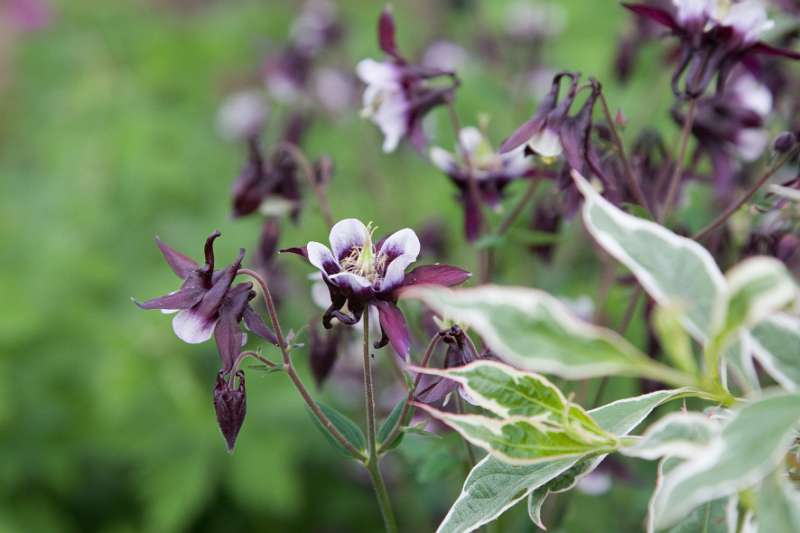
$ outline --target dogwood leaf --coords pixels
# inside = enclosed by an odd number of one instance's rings
[[[752,343],[755,357],[768,373],[785,389],[792,391],[800,389],[800,318],[784,314],[777,314],[759,322],[750,332],[750,339]]]

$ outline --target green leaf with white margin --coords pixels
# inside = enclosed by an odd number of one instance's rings
[[[586,412],[582,407],[568,400],[559,389],[543,376],[534,373],[521,371],[500,362],[485,360],[480,360],[461,367],[446,369],[415,367],[409,369],[415,372],[445,378],[460,384],[475,405],[483,408],[504,419],[516,417],[534,417],[561,427],[574,428],[576,433],[584,434],[588,440],[599,436],[605,441],[609,436]]]
[[[760,256],[744,260],[727,272],[728,290],[718,304],[717,314],[722,325],[720,335],[726,335],[743,327],[750,327],[785,307],[797,299],[798,290],[793,278],[784,264],[775,258]]]
[[[713,321],[714,306],[726,289],[726,281],[710,253],[695,241],[675,234],[659,224],[638,218],[625,213],[606,200],[579,174],[573,171],[572,176],[585,199],[582,212],[586,228],[604,250],[626,266],[636,277],[645,290],[662,306],[677,307],[683,311],[683,324],[692,336],[704,343],[709,339],[715,329]]]
[[[543,505],[550,494],[566,492],[571,489],[577,484],[579,480],[595,470],[607,455],[586,457],[581,459],[569,469],[564,472],[544,485],[538,488],[529,494],[527,504],[529,517],[534,524],[541,529],[547,529],[543,521],[541,514]]]
[[[741,389],[746,395],[760,390],[759,378],[753,363],[753,344],[751,336],[747,332],[743,331],[738,333],[738,339],[727,346],[723,353],[723,363],[727,365],[729,371]],[[727,388],[727,373],[723,373],[723,383]]]
[[[733,494],[756,483],[774,469],[788,449],[794,436],[800,417],[800,394],[779,393],[767,396],[746,405],[735,413],[724,426],[719,434],[704,451],[674,469],[664,476],[662,485],[654,495],[651,505],[652,520],[655,528],[662,529],[673,525],[694,508],[712,500]]]
[[[679,520],[677,524],[668,529],[666,533],[695,533],[699,532],[710,533],[734,533],[736,529],[738,500],[736,496],[715,499],[697,507]],[[664,477],[681,464],[682,460],[675,457],[667,457],[659,462],[657,480],[654,494],[660,490]],[[647,532],[653,533],[652,512],[648,515]]]
[[[711,419],[703,414],[688,412],[680,412],[668,415],[658,421],[648,428],[637,443],[632,446],[619,450],[624,454],[645,459],[655,459],[665,456],[684,458],[688,459],[702,452],[719,433],[719,425]]]
[[[768,373],[784,388],[791,391],[800,390],[800,318],[786,314],[777,314],[759,322],[750,332],[749,336],[753,345],[753,350],[755,357]]]
[[[800,491],[789,483],[781,469],[780,469],[762,481],[758,492],[756,513],[759,533],[797,533],[800,529]]]
[[[685,385],[690,382],[690,378],[666,366],[655,363],[615,332],[589,324],[575,316],[562,302],[545,292],[529,288],[489,286],[455,290],[441,287],[411,287],[403,296],[419,299],[438,313],[475,330],[497,356],[510,363],[526,370],[558,375],[568,379],[578,379],[615,374],[650,377],[671,383]]]
[[[580,459],[565,459],[525,466],[509,465],[489,455],[475,466],[466,479],[461,493],[438,528],[437,533],[463,533],[472,531],[493,520],[532,492],[572,468]],[[626,435],[642,422],[655,408],[669,401],[695,395],[694,390],[687,388],[672,390],[659,391],[641,396],[617,401],[589,411],[590,416],[605,430],[618,436]]]

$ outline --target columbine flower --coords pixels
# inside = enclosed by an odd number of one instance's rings
[[[578,75],[566,72],[557,74],[553,79],[550,92],[546,95],[534,116],[517,129],[501,146],[500,153],[508,153],[525,145],[525,151],[547,158],[554,158],[562,154],[563,148],[560,137],[561,127],[566,119],[570,108],[576,96],[578,84]],[[571,84],[564,98],[559,103],[559,94],[561,87],[561,81],[565,78],[569,79]]]
[[[219,427],[226,441],[229,453],[233,451],[236,439],[243,423],[246,413],[246,399],[244,373],[238,370],[235,375],[228,378],[221,371],[217,376],[216,382],[213,393],[216,416]],[[238,387],[234,382],[238,379]]]
[[[430,160],[449,177],[459,190],[459,199],[464,207],[464,227],[467,238],[471,241],[478,237],[480,230],[480,206],[473,205],[473,198],[469,190],[470,170],[476,182],[480,195],[480,200],[494,209],[500,208],[506,186],[514,180],[525,177],[532,177],[537,174],[534,165],[526,158],[522,147],[508,153],[502,154],[496,152],[480,129],[473,127],[465,127],[460,132],[455,155],[439,147],[432,147],[430,151]]]
[[[692,130],[698,141],[702,150],[707,154],[711,162],[713,179],[718,196],[723,198],[731,192],[734,177],[739,165],[738,160],[753,161],[757,159],[763,154],[769,143],[769,137],[764,128],[764,121],[772,109],[772,96],[769,90],[748,73],[738,73],[722,94],[701,98],[698,102]],[[685,117],[676,110],[673,114],[677,122],[683,124]]]
[[[320,243],[312,241],[303,248],[295,248],[284,250],[302,255],[321,272],[330,294],[331,304],[323,316],[323,325],[330,330],[333,317],[348,325],[357,324],[368,305],[377,308],[383,337],[376,346],[380,347],[390,342],[397,353],[405,358],[409,349],[409,335],[405,320],[396,303],[402,289],[415,284],[457,285],[469,278],[469,273],[455,267],[440,265],[420,266],[406,274],[405,269],[418,258],[420,250],[420,243],[414,231],[408,228],[398,231],[374,245],[372,239],[373,228],[367,227],[357,219],[345,219],[334,225],[330,232],[331,249]],[[341,312],[346,305],[351,315]]]
[[[217,117],[218,129],[224,138],[234,141],[247,141],[259,135],[264,125],[269,110],[260,92],[253,90],[247,90],[238,92],[228,97],[221,105]]]
[[[731,70],[740,62],[747,61],[759,54],[800,59],[800,53],[771,46],[759,40],[761,34],[772,27],[773,23],[767,17],[766,9],[760,0],[745,0],[734,3],[729,0],[673,0],[673,9],[665,9],[645,4],[623,4],[626,8],[667,28],[681,40],[680,60],[673,76],[673,89],[676,94],[683,94],[691,98],[696,98],[703,94],[713,78],[717,76],[718,89],[721,91]]]
[[[383,151],[388,152],[394,151],[403,137],[409,137],[416,148],[422,150],[425,144],[425,138],[422,128],[422,119],[434,107],[446,102],[456,87],[432,88],[426,85],[425,80],[442,76],[452,76],[452,73],[408,64],[398,51],[395,42],[395,24],[391,12],[387,7],[379,17],[378,34],[380,47],[389,57],[383,62],[367,59],[362,60],[356,67],[358,76],[367,84],[363,97],[362,115],[376,124],[384,134]]]
[[[189,257],[173,249],[157,238],[157,244],[170,267],[183,282],[178,290],[167,295],[136,304],[143,309],[159,309],[166,313],[177,312],[173,320],[174,333],[182,340],[191,344],[204,342],[216,335],[224,372],[230,371],[244,339],[238,325],[242,321],[253,332],[271,342],[276,343],[275,336],[248,303],[255,295],[251,283],[242,283],[232,287],[244,256],[244,250],[240,250],[238,257],[232,264],[221,270],[216,270],[213,243],[221,234],[217,230],[207,238],[205,246],[205,265],[201,267]]]

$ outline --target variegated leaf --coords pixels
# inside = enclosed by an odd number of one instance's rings
[[[792,391],[800,389],[800,318],[785,314],[779,314],[761,321],[749,332],[755,357],[768,373],[785,389]]]
[[[706,416],[698,413],[682,412],[668,415],[649,427],[638,441],[632,446],[624,448],[620,451],[626,455],[648,459],[654,459],[665,456],[684,458],[690,458],[699,453],[703,453],[704,448],[708,446],[719,430],[719,425]]]

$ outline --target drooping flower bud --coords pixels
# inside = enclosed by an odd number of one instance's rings
[[[796,134],[790,131],[784,131],[775,138],[773,142],[773,150],[778,153],[786,153],[796,146],[798,139]]]
[[[245,417],[246,410],[245,380],[243,371],[238,371],[226,380],[225,375],[221,371],[217,376],[216,384],[213,392],[214,396],[214,404],[217,420],[229,452],[233,451],[235,443]],[[234,388],[234,383],[238,378],[238,386]]]

